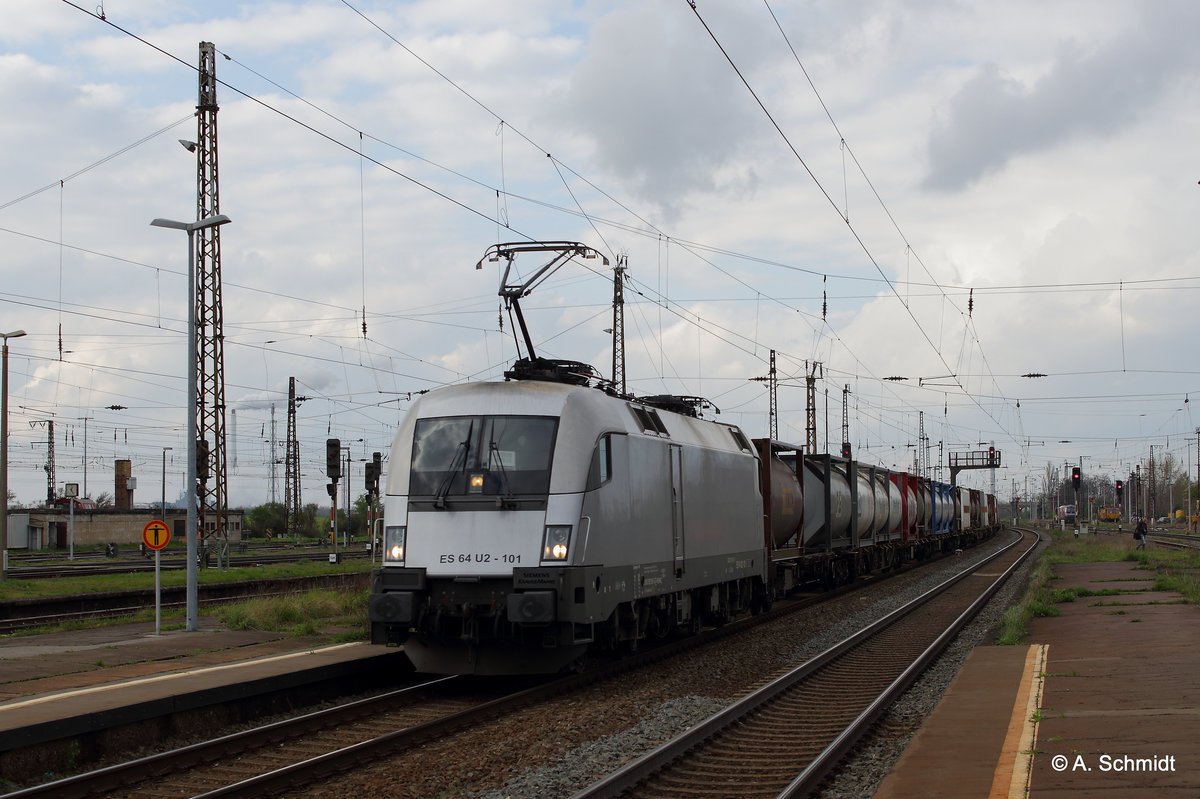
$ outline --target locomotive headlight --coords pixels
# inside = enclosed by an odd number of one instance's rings
[[[550,525],[545,527],[543,541],[543,548],[542,561],[563,561],[567,560],[571,529],[571,525]]]
[[[384,543],[384,560],[390,562],[403,563],[405,555],[406,533],[406,526],[389,526],[385,528]]]
[[[469,476],[469,493],[481,493],[484,485],[484,475],[481,473],[474,473]]]

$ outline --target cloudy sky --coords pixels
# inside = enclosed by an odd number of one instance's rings
[[[498,379],[517,354],[509,318],[502,317],[496,265],[474,266],[497,241],[572,240],[628,262],[625,372],[632,392],[702,395],[753,437],[769,431],[763,376],[777,351],[781,439],[804,443],[804,375],[818,371],[818,448],[839,449],[845,395],[851,445],[864,461],[911,467],[923,424],[932,463],[992,440],[1004,456],[996,492],[1005,500],[1052,464],[1083,463],[1085,473],[1120,478],[1153,452],[1195,465],[1197,432],[1200,259],[1200,6],[1191,2],[816,2],[725,0],[592,1],[377,0],[178,3],[167,0],[7,0],[0,56],[0,331],[28,331],[10,342],[10,488],[22,504],[46,499],[47,421],[54,420],[56,483],[86,482],[90,495],[113,490],[113,460],[132,459],[137,502],[158,502],[165,446],[168,501],[183,491],[186,390],[186,236],[148,225],[152,218],[195,219],[196,161],[177,141],[196,138],[198,42],[217,47],[220,210],[233,220],[221,233],[231,504],[283,499],[288,377],[296,377],[304,501],[325,502],[324,439],[341,437],[357,462],[387,448],[412,393],[468,380]],[[587,362],[611,375],[611,270],[597,260],[568,263],[523,302],[538,354]],[[987,472],[964,472],[960,482],[986,487]],[[515,264],[524,275],[542,264],[528,255]]]

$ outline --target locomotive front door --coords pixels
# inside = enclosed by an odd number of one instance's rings
[[[674,570],[677,578],[683,575],[685,568],[685,553],[683,487],[683,469],[682,446],[672,444],[668,446],[669,452],[669,464],[671,475],[671,509]]]

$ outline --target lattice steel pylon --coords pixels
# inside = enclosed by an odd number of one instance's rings
[[[816,380],[823,378],[822,362],[812,362],[806,375],[806,448],[809,453],[817,453],[816,426],[816,394],[815,390]]]
[[[56,477],[54,438],[54,424],[53,420],[47,421],[48,431],[47,445],[48,443],[47,460],[45,467],[47,474],[47,507],[52,507],[55,499]]]
[[[289,378],[289,390],[287,420],[287,430],[285,462],[285,510],[287,521],[287,535],[299,537],[301,525],[301,507],[300,503],[301,487],[299,464],[299,451],[296,427],[296,412],[297,400],[295,392],[295,376]]]
[[[197,446],[200,459],[207,448],[207,463],[200,464],[197,490],[198,534],[204,545],[215,544],[222,564],[228,563],[228,482],[227,477],[221,280],[220,225],[214,225],[197,230],[195,292],[197,395],[197,436],[208,445]],[[211,42],[200,42],[199,47],[199,67],[197,163],[197,220],[219,214],[217,115],[215,48]]]
[[[612,378],[614,386],[621,396],[625,395],[627,391],[625,368],[623,307],[623,294],[624,274],[627,269],[627,255],[619,255],[617,264],[614,268],[614,285],[612,332],[613,342],[612,367]]]
[[[750,378],[752,381],[768,383],[769,410],[768,419],[769,435],[772,440],[778,440],[777,388],[778,384],[776,364],[776,351],[771,349],[769,355],[769,371],[767,376]]]
[[[43,468],[47,474],[47,494],[46,507],[52,507],[55,499],[56,477],[54,437],[54,420],[38,420],[29,422],[31,427],[46,425],[48,429],[47,448],[47,459]]]
[[[848,408],[850,391],[849,384],[844,385],[842,400],[842,451],[843,457],[849,457],[851,450],[851,444],[849,436]]]

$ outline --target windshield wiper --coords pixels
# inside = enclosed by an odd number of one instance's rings
[[[465,470],[468,459],[471,439],[473,433],[474,419],[470,424],[466,438],[459,443],[449,467],[449,471],[436,492],[433,506],[443,510],[446,506],[446,498],[449,493],[453,479],[460,473]]]
[[[501,477],[501,484],[504,498],[512,499],[512,492],[509,483],[505,467],[497,444],[494,439],[490,441],[490,452],[495,461],[498,465],[498,470]],[[498,495],[496,501],[497,506],[502,508],[505,507],[505,501]]]

